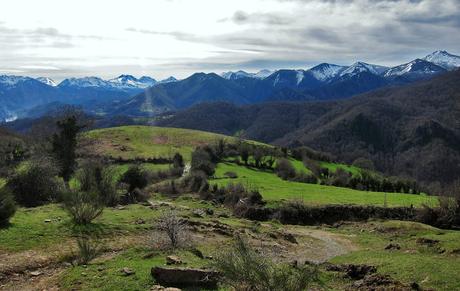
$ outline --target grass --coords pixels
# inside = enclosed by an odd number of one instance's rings
[[[418,223],[395,221],[387,221],[382,223],[378,222],[365,225],[356,225],[352,227],[346,227],[338,232],[346,234],[361,246],[361,250],[357,251],[332,259],[332,263],[347,263],[375,265],[380,273],[386,274],[394,278],[407,283],[416,282],[424,288],[433,288],[437,290],[460,290],[459,276],[460,272],[460,256],[451,252],[460,249],[460,231],[453,231],[441,230]],[[428,247],[416,243],[417,237],[436,239],[440,241],[439,245],[434,247]],[[401,250],[388,251],[383,248],[390,243],[397,243],[401,246]],[[359,231],[361,235],[355,235]],[[440,252],[443,248],[444,252]]]
[[[220,163],[217,168],[215,176],[218,178],[211,182],[222,186],[228,184],[229,182],[240,183],[250,188],[258,189],[264,198],[269,202],[296,199],[302,199],[305,203],[314,205],[331,204],[349,204],[372,205],[379,205],[383,206],[385,198],[385,194],[381,192],[370,192],[354,190],[354,189],[303,183],[285,181],[276,176],[273,172],[254,169],[241,166],[231,163]],[[387,193],[387,205],[391,207],[398,206],[419,206],[425,203],[436,203],[436,197],[420,195],[393,193]],[[225,178],[223,174],[228,171],[236,172],[239,178],[233,179]]]
[[[360,173],[360,168],[359,168],[355,166],[337,163],[326,162],[322,161],[323,162],[319,162],[320,166],[326,168],[331,172],[336,172],[338,168],[340,168],[350,173],[354,176],[359,175]]]
[[[186,160],[190,159],[192,151],[199,145],[214,143],[219,139],[234,140],[234,138],[218,134],[194,130],[173,128],[164,128],[149,126],[124,126],[120,127],[101,129],[90,131],[84,134],[84,137],[97,141],[94,151],[100,154],[116,158],[121,157],[126,159],[137,158],[170,157],[177,152],[183,155]]]

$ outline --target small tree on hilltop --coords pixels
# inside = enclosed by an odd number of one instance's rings
[[[75,169],[76,163],[76,159],[77,137],[78,134],[84,126],[78,125],[77,119],[75,116],[71,116],[57,122],[57,125],[59,132],[54,134],[52,140],[52,151],[56,159],[60,165],[60,176],[62,176],[65,182],[68,183]]]

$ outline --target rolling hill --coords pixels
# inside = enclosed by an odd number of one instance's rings
[[[455,174],[460,172],[460,123],[460,70],[441,75],[430,80],[408,85],[382,89],[345,100],[330,102],[283,102],[241,106],[219,103],[196,106],[159,121],[157,125],[199,129],[228,134],[242,133],[244,137],[285,146],[295,146],[306,145],[318,150],[329,152],[348,162],[362,156],[372,159],[380,171],[392,174],[403,174],[427,183],[450,183],[459,177]]]

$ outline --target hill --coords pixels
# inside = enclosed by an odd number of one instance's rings
[[[190,154],[197,146],[214,143],[221,139],[233,140],[233,138],[222,135],[200,131],[174,128],[165,128],[146,126],[123,126],[112,128],[100,129],[87,132],[81,137],[85,140],[86,148],[82,151],[88,151],[95,154],[116,158],[120,157],[126,159],[162,157],[171,157],[177,152],[183,155],[185,159],[190,159]]]
[[[244,137],[285,146],[295,146],[306,145],[318,150],[329,152],[349,163],[359,157],[366,157],[373,160],[378,169],[387,173],[413,177],[428,184],[435,183],[449,183],[458,178],[455,173],[460,172],[460,123],[460,71],[453,71],[429,80],[407,85],[382,89],[345,100],[330,102],[278,102],[245,106],[237,106],[221,103],[198,105],[157,122],[158,125],[200,129],[227,134],[242,133]]]

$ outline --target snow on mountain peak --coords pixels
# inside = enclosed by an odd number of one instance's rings
[[[342,71],[347,67],[343,66],[336,65],[334,64],[322,63],[308,70],[313,76],[315,78],[320,81],[326,81],[334,78],[339,75],[341,71]]]
[[[356,62],[344,70],[340,73],[340,76],[349,75],[355,75],[364,72],[368,72],[375,75],[378,75],[382,73],[388,69],[387,67],[376,65],[370,64],[363,62]]]
[[[394,67],[387,70],[384,75],[386,77],[396,76],[400,76],[408,74],[434,74],[439,73],[445,71],[445,69],[431,62],[424,60],[420,59],[416,59],[411,62]]]
[[[452,70],[456,68],[460,67],[460,56],[455,55],[451,54],[444,50],[438,50],[424,57],[423,60],[425,60],[435,64],[448,70]]]
[[[176,82],[178,81],[175,77],[171,76],[167,78],[160,81],[159,83],[167,83]]]
[[[55,87],[57,86],[57,83],[52,79],[48,77],[39,77],[35,79],[45,84],[50,86]]]
[[[71,78],[63,80],[59,85],[59,86],[76,87],[104,87],[109,86],[108,82],[101,79],[102,78],[96,77],[84,77],[80,78]]]
[[[8,86],[14,86],[19,83],[22,82],[29,80],[31,78],[26,77],[9,75],[0,75],[0,84]]]

